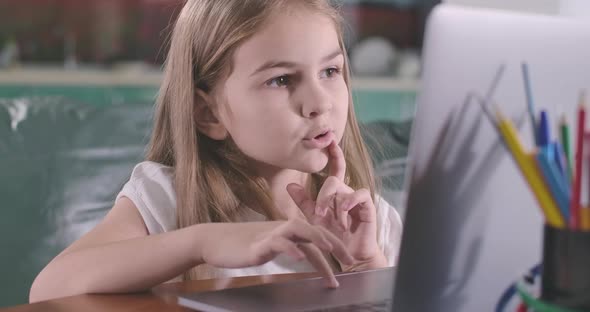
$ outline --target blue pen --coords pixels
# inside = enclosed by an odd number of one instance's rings
[[[553,161],[549,156],[551,150],[551,146],[546,146],[539,149],[536,158],[539,168],[551,194],[560,210],[562,215],[565,220],[569,220],[569,208],[571,200],[571,195],[564,183],[562,176]]]
[[[553,152],[554,162],[556,165],[563,179],[569,193],[571,186],[569,175],[567,169],[565,153],[561,145],[557,142],[552,142],[551,147],[553,148]]]
[[[543,110],[540,113],[539,123],[538,128],[538,146],[540,147],[544,147],[549,145],[551,140],[550,135],[550,129],[547,111]]]

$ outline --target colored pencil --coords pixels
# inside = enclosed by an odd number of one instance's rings
[[[565,115],[562,115],[560,119],[560,133],[561,143],[565,156],[566,161],[568,178],[571,182],[573,179],[573,175],[572,154],[571,147],[570,128]]]
[[[577,134],[577,142],[575,156],[575,161],[574,182],[572,186],[572,197],[570,211],[570,227],[575,230],[580,228],[580,216],[581,194],[581,188],[583,172],[582,171],[582,166],[584,150],[584,142],[585,118],[586,114],[585,109],[585,94],[583,91],[580,95],[580,103],[578,111]]]
[[[562,175],[557,168],[549,152],[552,147],[549,145],[540,149],[536,156],[537,162],[545,182],[548,187],[551,194],[561,213],[562,219],[563,217],[564,221],[569,219],[570,193],[569,193]]]
[[[499,110],[497,112],[498,127],[505,142],[512,155],[534,194],[545,216],[546,222],[552,226],[559,228],[564,228],[566,223],[559,211],[554,200],[550,195],[548,188],[545,184],[543,179],[536,164],[536,159],[535,154],[530,154],[526,153],[518,137],[517,131],[511,121],[505,118]]]
[[[535,116],[534,99],[533,101],[532,91],[529,72],[528,64],[523,62],[521,65],[523,79],[525,90],[528,110],[531,126],[533,130],[533,136],[535,144],[539,147],[539,139],[537,131],[537,122]]]

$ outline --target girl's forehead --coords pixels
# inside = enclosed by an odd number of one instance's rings
[[[260,66],[260,62],[272,60],[306,64],[315,64],[320,62],[326,55],[331,54],[340,49],[339,36],[334,21],[326,15],[318,13],[302,13],[278,13],[271,17],[258,32],[241,44],[234,55],[235,65],[241,65],[247,68],[254,68]]]

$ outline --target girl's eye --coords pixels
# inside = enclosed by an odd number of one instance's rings
[[[266,83],[268,86],[275,87],[284,87],[289,85],[290,83],[290,79],[287,75],[283,75],[272,79],[270,80]]]
[[[337,67],[330,67],[332,68],[325,69],[323,72],[322,78],[331,78],[335,76],[336,75],[340,74],[340,69]]]

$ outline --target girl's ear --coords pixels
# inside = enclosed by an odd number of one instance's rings
[[[213,97],[201,90],[197,89],[194,100],[195,109],[194,114],[194,119],[198,130],[209,137],[214,140],[223,140],[228,136],[228,132],[218,116],[217,112],[212,109],[212,107],[216,107],[214,101]]]

